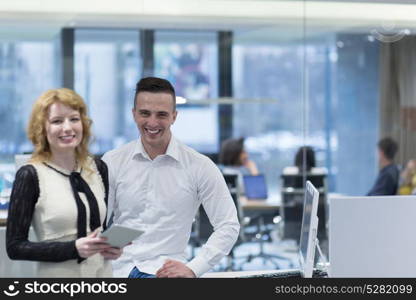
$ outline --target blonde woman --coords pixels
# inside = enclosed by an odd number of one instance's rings
[[[105,225],[106,209],[108,193],[108,173],[106,164],[101,159],[94,159],[88,152],[91,122],[87,115],[87,108],[82,98],[70,89],[63,88],[47,91],[38,98],[33,107],[28,127],[28,136],[35,148],[31,160],[17,171],[11,196],[7,222],[7,232],[6,236],[7,252],[11,259],[39,261],[38,268],[38,277],[112,277],[111,265],[107,259],[117,259],[122,253],[121,249],[111,247],[98,234]],[[29,240],[27,235],[32,224],[38,239],[37,243]]]

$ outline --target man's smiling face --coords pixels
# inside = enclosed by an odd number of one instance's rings
[[[171,132],[170,127],[176,121],[177,112],[174,108],[174,100],[171,94],[162,92],[158,93],[145,92],[141,92],[137,94],[135,106],[133,109],[133,113],[134,119],[140,131],[142,143],[146,149],[152,149],[161,151],[166,149],[171,137]]]

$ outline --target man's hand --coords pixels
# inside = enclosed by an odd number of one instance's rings
[[[156,273],[156,277],[161,278],[195,278],[196,276],[193,271],[189,268],[183,263],[178,261],[168,259],[164,264]]]

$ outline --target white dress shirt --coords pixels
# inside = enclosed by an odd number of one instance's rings
[[[144,230],[144,234],[134,241],[132,245],[125,247],[122,256],[117,260],[113,262],[114,277],[126,277],[135,265],[142,272],[155,274],[168,258],[186,263],[186,249],[190,236],[192,224],[198,208],[202,204],[214,228],[214,232],[196,256],[186,264],[198,277],[210,269],[228,254],[237,239],[240,227],[237,216],[236,209],[223,177],[216,165],[207,157],[199,153],[178,141],[172,136],[165,155],[159,155],[152,161],[145,150],[140,139],[131,142],[119,148],[106,153],[103,157],[109,168],[109,177],[110,189],[108,203],[108,218],[114,210],[114,223]]]

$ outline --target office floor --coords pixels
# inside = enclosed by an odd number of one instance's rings
[[[248,270],[270,270],[277,269],[298,268],[299,265],[298,260],[298,247],[295,241],[291,240],[284,241],[276,241],[264,244],[264,253],[267,255],[272,255],[279,256],[282,258],[258,257],[260,250],[260,245],[257,243],[246,243],[239,246],[235,251],[235,269],[243,271]],[[252,259],[247,262],[247,257],[251,255]]]
[[[299,268],[299,264],[298,243],[294,240],[281,240],[277,234],[272,234],[272,242],[265,242],[263,251],[264,253],[284,257],[284,259],[268,258],[265,259],[257,256],[260,251],[260,247],[259,243],[253,242],[241,244],[234,251],[234,261],[230,264],[230,257],[223,258],[220,264],[215,267],[211,272],[236,271],[268,270]],[[322,259],[328,261],[328,244],[326,240],[319,243],[325,257]],[[318,251],[315,251],[315,259],[318,260],[319,256]],[[247,258],[251,255],[252,259],[248,262]],[[195,249],[196,254],[199,249]],[[228,268],[232,265],[232,269]]]
[[[234,253],[234,259],[232,263],[230,261],[230,257],[223,258],[220,264],[218,264],[211,272],[236,271],[263,270],[285,269],[292,268],[299,268],[298,245],[294,240],[280,240],[276,239],[273,241],[264,243],[263,253],[272,255],[281,256],[282,258],[259,257],[258,255],[260,251],[260,244],[255,242],[250,242],[242,244],[235,248]],[[195,249],[195,253],[197,253],[199,249]],[[233,268],[230,270],[229,266]]]

